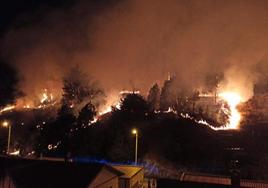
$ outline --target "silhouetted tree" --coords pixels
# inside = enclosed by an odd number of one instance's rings
[[[121,102],[120,108],[123,113],[124,113],[125,117],[131,118],[132,117],[138,118],[140,117],[144,117],[147,112],[148,112],[148,108],[147,103],[144,98],[140,95],[138,94],[134,94],[128,94]]]
[[[11,65],[4,62],[0,62],[0,107],[2,107],[8,104],[10,104],[14,103],[17,97],[22,95],[22,93],[18,88],[19,79],[18,74],[15,68],[11,66]]]
[[[89,76],[82,72],[79,68],[80,67],[74,67],[64,76],[63,81],[63,89],[62,104],[65,104],[70,106],[83,105],[83,103],[88,103],[89,101],[96,106],[100,104],[103,100],[104,94],[103,90],[99,87],[97,83],[90,79]]]
[[[173,87],[175,77],[172,78],[165,81],[161,91],[160,100],[160,109],[162,110],[166,110],[170,107],[174,107],[176,104],[177,98],[177,94]]]
[[[95,117],[97,113],[95,107],[91,103],[87,103],[81,110],[79,113],[77,120],[77,125],[78,123],[79,128],[84,127],[89,125],[92,120],[94,120],[94,116]]]
[[[152,112],[156,110],[159,110],[160,106],[160,90],[158,84],[154,84],[152,88],[150,89],[149,94],[147,100],[148,105],[150,113],[151,112]]]

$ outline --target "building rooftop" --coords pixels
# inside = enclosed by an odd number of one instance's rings
[[[35,188],[60,187],[87,187],[100,171],[105,168],[114,174],[119,176],[124,174],[109,166],[104,164],[94,163],[85,163],[63,162],[57,161],[37,160],[16,158],[0,157],[0,170],[1,168],[0,177],[0,181],[7,176],[11,178],[14,184],[19,187]]]
[[[111,165],[113,168],[123,173],[124,174],[119,177],[124,178],[132,178],[134,176],[144,168],[142,167],[137,166],[123,165]]]

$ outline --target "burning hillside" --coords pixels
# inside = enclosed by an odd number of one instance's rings
[[[26,101],[24,98],[18,98],[15,105],[8,105],[0,109],[0,115],[3,113],[12,111],[13,110],[18,110],[29,109],[27,110],[36,109],[42,109],[53,106],[59,102],[55,98],[54,100],[52,93],[48,94],[46,89],[44,89],[44,92],[40,94],[40,98],[39,99],[31,100],[27,99]]]
[[[244,76],[235,74],[231,71],[221,77],[217,75],[209,78],[209,82],[198,88],[186,87],[181,87],[181,77],[172,76],[168,75],[168,79],[164,81],[163,85],[160,89],[157,83],[150,89],[147,101],[149,112],[163,113],[170,112],[174,112],[182,117],[191,119],[198,123],[203,124],[215,130],[238,129],[241,121],[242,116],[237,108],[241,103],[246,101],[252,97],[251,89],[246,88],[243,80]],[[65,106],[75,111],[75,115],[79,115],[80,111],[85,107],[89,105],[93,106],[96,112],[95,116],[88,125],[95,123],[100,117],[110,112],[114,109],[120,109],[121,104],[125,97],[129,95],[141,95],[146,96],[145,92],[137,90],[127,90],[115,91],[106,93],[95,80],[84,72],[77,66],[71,69],[63,78],[63,84],[61,92],[55,93],[62,93],[62,97],[59,97],[51,91],[57,91],[57,88],[49,89],[44,89],[38,94],[36,98],[31,98],[27,95],[17,99],[14,105],[10,104],[2,108],[0,114],[7,111],[18,110],[44,109],[50,107],[61,108]]]
[[[187,98],[185,99],[183,109],[178,106],[174,107],[174,104],[168,107],[168,110],[164,110],[164,107],[160,108],[154,109],[154,113],[171,113],[178,114],[180,117],[193,120],[197,123],[205,125],[215,130],[219,130],[238,129],[242,117],[237,107],[242,101],[241,97],[237,93],[229,92],[223,92],[218,94],[218,97],[214,100],[215,95],[209,94],[198,94],[199,99],[192,103],[188,98],[188,96],[183,96]],[[37,103],[33,101],[27,101],[27,103],[23,104],[21,99],[18,99],[17,104],[13,105],[9,105],[1,109],[0,114],[10,111],[15,110],[21,110],[25,109],[29,110],[34,109],[43,109],[55,106],[55,108],[58,108],[61,102],[53,98],[53,94],[44,89],[44,92],[40,94],[39,102]],[[140,91],[123,90],[117,93],[114,93],[106,98],[106,102],[98,106],[96,117],[92,120],[90,124],[95,123],[98,119],[106,114],[110,113],[113,109],[120,109],[121,102],[126,96],[132,94],[139,95]],[[212,106],[208,107],[209,103],[207,102],[198,107],[200,112],[200,109],[207,110],[213,106],[213,104],[217,108],[213,110],[214,112],[213,116],[220,116],[219,113],[223,113],[226,118],[225,122],[218,118],[213,121],[208,121],[214,117],[210,117],[209,113],[205,117],[194,109],[190,109],[188,108],[185,112],[186,106],[198,104],[198,102],[203,98],[209,98],[214,101]],[[72,102],[70,106],[72,108],[76,108],[75,103]],[[159,103],[154,105],[159,106],[160,103],[160,98],[154,103]]]

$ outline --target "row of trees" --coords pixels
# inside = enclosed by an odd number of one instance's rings
[[[186,89],[178,88],[175,77],[172,77],[164,82],[164,84],[162,88],[159,87],[158,84],[154,84],[152,88],[149,90],[149,94],[147,99],[150,111],[165,111],[169,109],[170,108],[177,110],[179,112],[186,112],[190,113],[193,109],[195,105],[195,103],[199,98],[199,93],[197,90],[193,90],[189,89],[190,87]]]
[[[228,120],[228,114],[221,109],[222,105],[224,105],[228,108],[224,101],[220,101],[216,100],[217,96],[217,91],[219,83],[223,78],[223,75],[219,74],[212,74],[214,75],[209,75],[205,81],[203,88],[204,93],[210,94],[210,97],[205,99],[204,98],[202,102],[198,102],[201,98],[198,90],[194,89],[190,86],[184,87],[180,87],[180,81],[176,77],[172,77],[164,82],[163,88],[159,88],[158,84],[154,84],[152,88],[149,90],[149,94],[147,100],[149,108],[149,112],[160,111],[166,111],[171,108],[179,113],[188,114],[197,118],[198,119],[205,119],[215,125],[215,126],[227,124]]]

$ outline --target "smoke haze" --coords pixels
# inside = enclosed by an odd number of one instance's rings
[[[203,0],[122,0],[109,2],[106,5],[81,1],[67,7],[54,9],[50,8],[43,9],[29,15],[20,16],[17,21],[25,23],[18,26],[14,25],[6,34],[1,47],[2,54],[10,62],[17,66],[24,79],[20,85],[28,97],[37,97],[44,88],[59,96],[62,88],[61,80],[66,71],[71,67],[79,65],[81,69],[99,81],[109,96],[109,92],[113,90],[130,89],[139,89],[143,92],[147,92],[149,87],[156,82],[160,83],[167,78],[168,73],[175,74],[180,81],[178,87],[201,87],[207,75],[213,73],[224,73],[224,79],[220,86],[221,89],[239,89],[245,101],[252,96],[254,83],[264,77],[268,69],[267,57],[268,41],[268,1],[238,0],[227,1]]]

